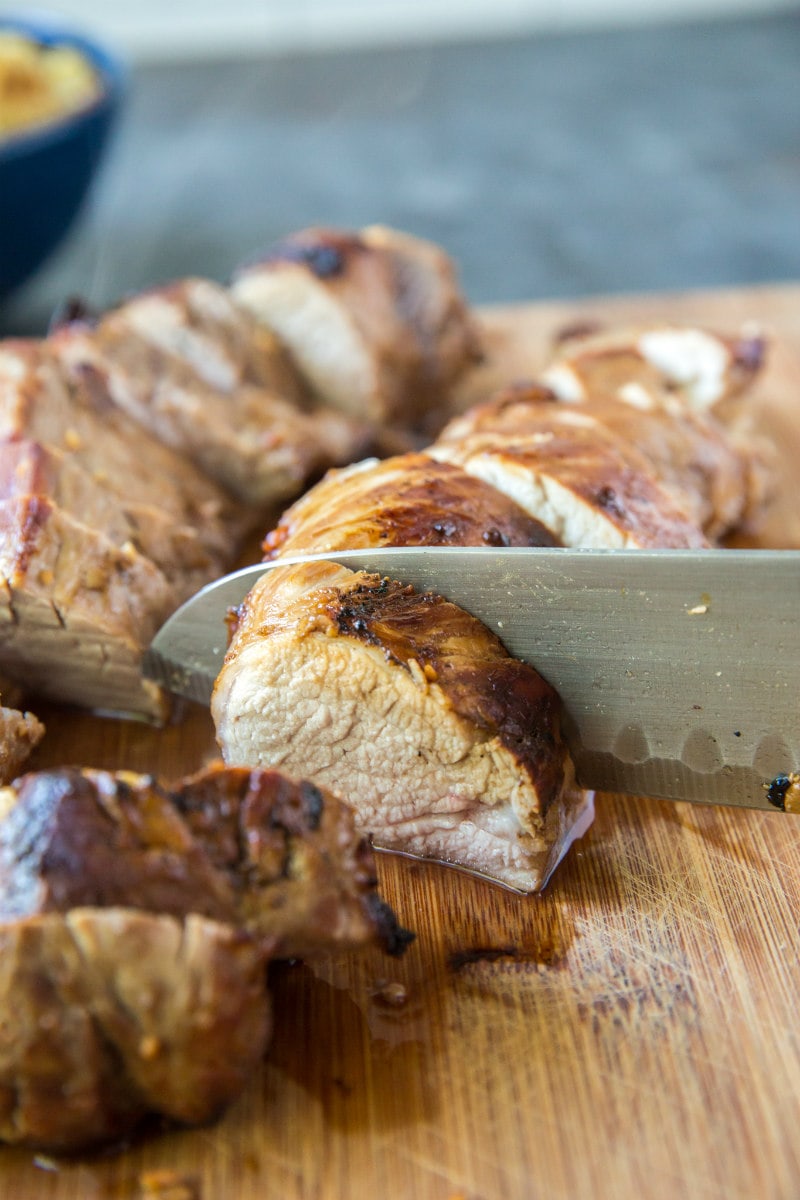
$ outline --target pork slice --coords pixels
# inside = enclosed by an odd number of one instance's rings
[[[7,707],[0,707],[0,784],[7,784],[18,775],[22,767],[44,735],[45,728],[34,714]]]
[[[162,296],[143,296],[106,315],[95,328],[75,327],[62,331],[57,340],[58,353],[71,372],[93,371],[100,375],[114,403],[163,442],[187,457],[241,501],[260,508],[298,494],[306,480],[342,456],[345,460],[356,455],[368,440],[369,430],[335,414],[328,415],[329,436],[326,442],[314,418],[266,387],[245,383],[227,391],[200,378],[190,361],[162,347],[161,308],[170,306]]]
[[[159,720],[166,713],[162,692],[140,676],[142,649],[175,605],[175,595],[160,570],[131,547],[119,548],[103,535],[74,520],[43,496],[27,496],[0,503],[0,655],[5,673],[41,695],[95,709],[128,712]]]
[[[224,393],[231,393],[244,386],[253,385],[263,387],[302,408],[309,406],[310,398],[304,383],[290,355],[279,339],[236,301],[228,289],[207,279],[189,277],[143,293],[121,306],[132,328],[145,340],[186,363],[204,383]]]
[[[27,775],[0,791],[0,1001],[4,1014],[0,1053],[0,1140],[70,1152],[127,1135],[150,1113],[187,1125],[209,1122],[240,1090],[263,1054],[270,1028],[265,966],[276,955],[312,954],[381,940],[389,952],[401,952],[410,938],[378,896],[371,849],[356,832],[348,806],[319,787],[267,771],[233,770],[216,765],[167,790],[145,775],[66,768]]]
[[[4,341],[0,346],[0,437],[4,440],[26,439],[60,451],[118,497],[126,512],[144,528],[158,525],[156,514],[161,511],[180,533],[176,537],[176,548],[185,547],[191,558],[197,557],[188,547],[191,540],[199,540],[202,550],[216,561],[230,562],[235,553],[235,546],[251,520],[231,498],[187,460],[157,440],[112,404],[100,375],[89,366],[68,376],[53,350],[57,339],[46,342]]]
[[[611,328],[593,327],[564,332],[554,348],[554,358],[541,378],[563,400],[573,402],[616,397],[633,384],[653,402],[700,412],[712,410],[731,416],[736,402],[750,387],[762,369],[767,348],[764,336],[746,332],[734,337],[695,327],[661,323],[650,325]]]
[[[313,784],[269,771],[225,768],[219,763],[168,789],[147,776],[67,768],[26,775],[0,797],[0,921],[78,907],[128,907],[181,917],[190,912],[239,927],[266,941],[273,956],[302,957],[380,941],[389,952],[402,951],[408,938],[377,894],[373,855],[367,843],[356,832],[348,805]]]
[[[281,767],[348,797],[359,826],[378,846],[455,864],[526,892],[541,888],[575,833],[590,820],[592,796],[575,787],[571,764],[560,735],[558,697],[532,668],[510,657],[497,638],[475,619],[440,597],[326,562],[275,568],[255,586],[240,609],[236,629],[212,698],[212,712],[223,757],[229,764]]]
[[[558,544],[549,532],[506,496],[451,463],[439,462],[423,454],[408,454],[381,461],[369,460],[330,473],[285,513],[264,543],[265,558],[354,548],[413,545],[537,546]]]
[[[99,532],[121,549],[131,548],[151,559],[162,570],[174,590],[177,604],[223,572],[225,564],[205,550],[196,529],[177,525],[167,514],[152,506],[125,504],[102,477],[91,475],[67,452],[24,439],[0,443],[0,501],[35,495],[44,496],[65,514]]]
[[[749,521],[758,485],[753,457],[740,446],[712,413],[695,411],[678,404],[668,408],[652,399],[645,391],[622,390],[615,396],[602,394],[591,398],[580,411],[615,442],[618,451],[646,464],[673,504],[681,508],[712,540]],[[536,385],[505,388],[485,403],[454,419],[441,434],[441,441],[456,442],[486,432],[513,437],[545,431],[553,417],[553,398]]]
[[[264,1052],[270,1029],[270,1010],[264,979],[267,947],[228,925],[190,914],[185,919],[118,908],[77,908],[65,913],[47,913],[0,924],[0,1001],[4,1015],[0,1054],[0,1140],[39,1148],[74,1151],[128,1135],[150,1111],[185,1125],[210,1121],[239,1092]]]
[[[261,261],[240,271],[232,287],[234,298],[284,341],[318,400],[351,415],[380,423],[425,424],[446,406],[450,387],[479,356],[478,337],[457,283],[454,266],[442,250],[430,243],[380,227],[370,227],[356,234],[327,229],[307,229],[276,244]]]
[[[464,427],[457,419],[426,452],[438,460],[454,463],[505,493],[566,546],[608,548],[702,547],[709,544],[698,526],[658,480],[653,468],[632,445],[622,445],[589,410],[545,403],[535,418],[530,414],[522,433],[488,427],[464,436]]]

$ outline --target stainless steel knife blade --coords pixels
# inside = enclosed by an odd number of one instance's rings
[[[245,568],[203,589],[165,623],[145,657],[145,673],[174,692],[207,703],[225,652],[227,610],[238,605],[262,573],[316,559],[381,573],[455,601],[498,634],[511,654],[532,664],[559,691],[566,710],[565,730],[581,784],[598,789],[773,810],[781,785],[768,790],[771,781],[800,770],[800,708],[797,691],[800,674],[800,552],[753,550],[606,550],[414,547],[325,553]]]

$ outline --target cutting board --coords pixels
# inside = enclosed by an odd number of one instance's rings
[[[800,930],[800,818],[605,795],[591,830],[575,845],[543,896],[523,898],[451,870],[381,855],[382,892],[418,938],[400,962],[370,951],[311,965],[283,964],[273,970],[275,1029],[268,1057],[243,1096],[215,1126],[197,1131],[158,1132],[110,1155],[66,1163],[0,1149],[0,1196],[9,1200],[92,1200],[141,1197],[149,1172],[176,1170],[186,1185],[168,1200],[359,1200],[369,1198],[428,1200],[662,1200],[673,1197],[784,1200],[800,1196]],[[734,330],[753,320],[774,338],[768,369],[755,404],[759,423],[779,440],[778,497],[767,517],[759,544],[800,547],[800,513],[795,471],[800,460],[800,285],[723,293],[641,297],[496,309],[482,313],[490,355],[468,382],[459,403],[480,397],[495,384],[534,372],[558,326],[588,316],[616,322],[662,316]],[[42,713],[49,729],[36,766],[73,762],[154,772],[167,779],[197,768],[214,752],[209,715],[193,708],[183,723],[161,731],[49,708]]]

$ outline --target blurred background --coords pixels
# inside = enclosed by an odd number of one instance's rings
[[[50,11],[102,37],[130,61],[128,92],[113,142],[86,207],[66,241],[34,278],[0,304],[0,334],[43,332],[53,310],[68,296],[81,295],[93,306],[104,307],[128,292],[189,273],[221,279],[276,238],[303,225],[386,223],[438,241],[457,259],[467,292],[475,303],[800,280],[800,6],[778,0],[446,0],[174,0],[168,6],[158,1],[72,0],[48,5]]]

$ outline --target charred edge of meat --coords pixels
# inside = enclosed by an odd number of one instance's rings
[[[758,335],[748,337],[741,337],[734,340],[732,344],[732,352],[735,366],[748,375],[755,374],[763,367],[766,355],[767,341],[765,337]]]
[[[391,907],[377,893],[373,892],[363,897],[363,903],[370,920],[374,923],[379,941],[387,954],[393,957],[402,956],[416,937],[415,933],[401,925]]]
[[[99,322],[99,315],[82,296],[74,295],[66,298],[59,303],[53,311],[48,324],[47,334],[50,335],[70,325],[80,324],[88,328],[94,327]]]
[[[568,323],[557,329],[553,337],[554,344],[561,345],[568,341],[591,337],[603,331],[605,326],[601,320],[589,318]]]
[[[233,908],[223,880],[216,877],[203,845],[193,842],[172,810],[169,797],[148,777],[140,777],[135,788],[117,776],[100,775],[96,780],[75,767],[27,774],[16,783],[17,801],[0,825],[0,918],[9,919],[44,911],[65,911],[77,907],[131,907],[180,917],[191,911],[222,922],[233,920]]]
[[[326,231],[310,232],[289,236],[278,241],[262,253],[244,263],[234,274],[234,280],[253,268],[286,262],[307,266],[317,278],[326,279],[340,275],[345,271],[349,255],[365,247],[358,235]]]
[[[350,636],[381,651],[387,662],[395,663],[414,675],[414,661],[428,680],[445,686],[448,703],[454,711],[493,735],[497,733],[538,781],[542,813],[546,812],[560,790],[562,755],[554,752],[560,740],[558,695],[532,667],[507,654],[499,637],[480,625],[485,642],[485,657],[479,662],[448,654],[448,643],[455,629],[473,630],[480,622],[435,592],[417,592],[412,586],[383,577],[361,573],[348,588],[319,588],[316,610],[323,623],[329,623],[338,635]]]
[[[609,485],[605,485],[598,490],[596,494],[596,502],[602,509],[622,519],[626,516],[624,507],[615,489]]]
[[[528,403],[549,403],[561,404],[559,397],[553,389],[532,379],[521,379],[508,383],[487,402],[493,411],[500,413],[505,409],[513,406],[521,401]]]
[[[795,813],[800,811],[800,773],[792,772],[788,774],[780,774],[764,785],[767,801],[781,811]]]

